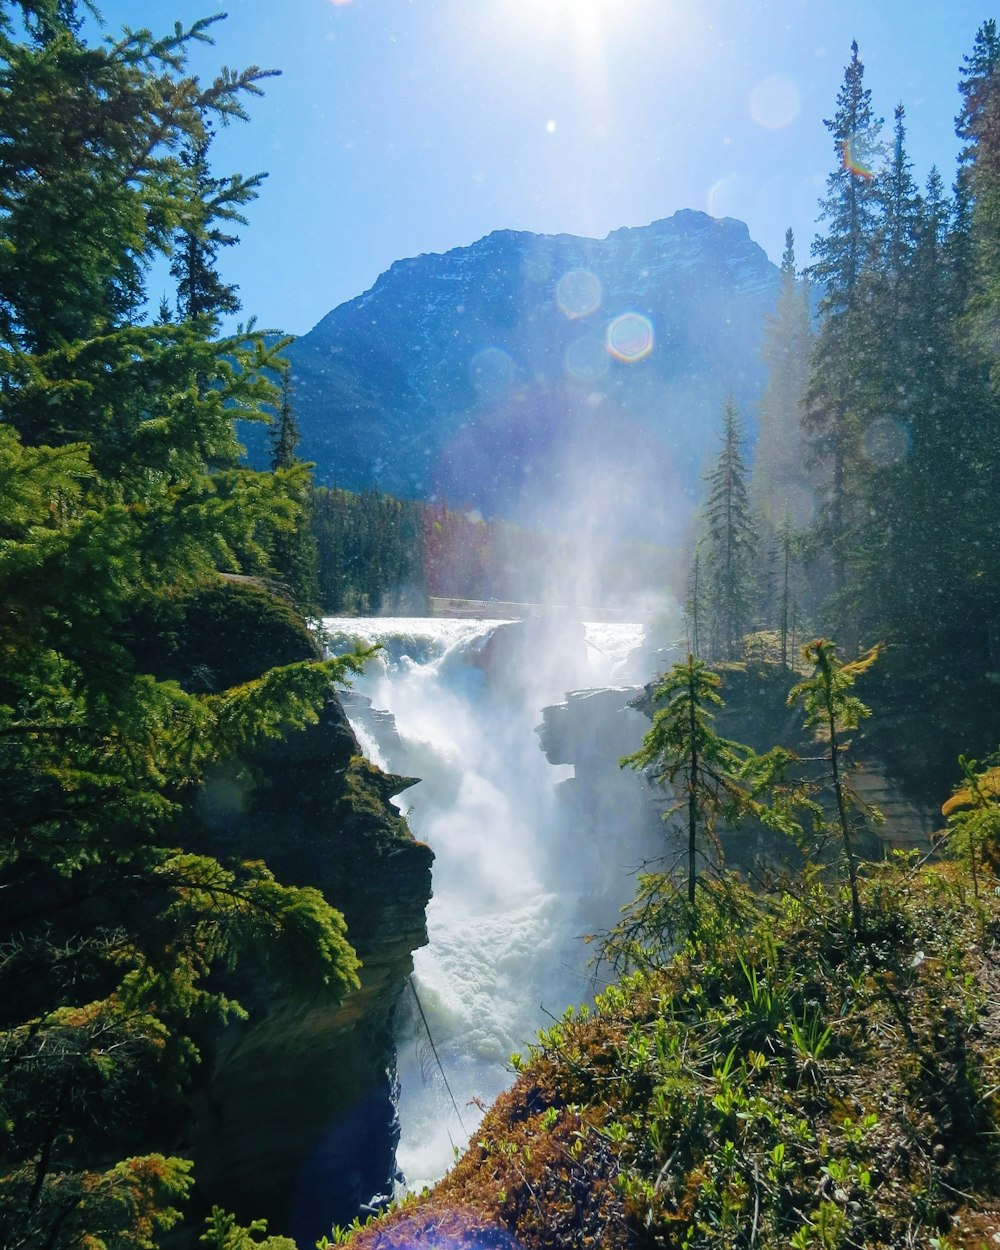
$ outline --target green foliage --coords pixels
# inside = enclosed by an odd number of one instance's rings
[[[642,543],[616,543],[597,562],[585,536],[548,534],[529,530],[497,518],[491,520],[438,503],[397,499],[375,490],[355,494],[341,489],[318,487],[309,501],[311,530],[317,546],[319,603],[325,613],[425,612],[427,596],[540,602],[561,596],[568,603],[576,599],[581,558],[595,571],[589,603],[606,604],[662,583],[671,575],[675,555],[670,549]]]
[[[271,433],[271,449],[270,468],[285,481],[289,497],[298,510],[288,530],[276,532],[271,553],[271,564],[287,586],[296,602],[304,612],[312,612],[316,607],[319,593],[317,540],[311,525],[313,494],[309,472],[311,468],[296,457],[299,434],[293,411],[290,376],[287,367],[281,375],[281,396],[277,414]]]
[[[814,667],[812,674],[792,688],[788,696],[789,705],[801,702],[805,713],[805,726],[814,730],[818,740],[828,746],[829,783],[836,803],[837,821],[850,886],[853,929],[860,932],[862,924],[858,878],[858,860],[850,810],[863,807],[845,780],[846,765],[842,758],[849,744],[843,740],[843,732],[857,728],[861,720],[870,715],[870,709],[852,692],[857,678],[869,670],[878,657],[879,647],[873,648],[858,660],[844,663],[837,657],[835,645],[825,639],[817,639],[803,646],[803,658]]]
[[[731,396],[724,407],[720,450],[715,466],[707,477],[708,493],[703,509],[704,536],[702,542],[704,591],[702,597],[704,622],[700,632],[707,637],[710,653],[713,657],[733,659],[741,652],[743,637],[749,627],[756,594],[755,586],[757,547],[757,536],[749,499],[748,472],[741,453],[745,432]]]
[[[156,647],[136,645],[143,620],[170,618],[166,604],[215,604],[218,625],[232,596],[218,586],[220,573],[264,573],[278,536],[297,525],[307,478],[301,465],[262,475],[238,468],[234,418],[265,419],[277,349],[248,332],[212,342],[212,309],[177,324],[142,325],[143,273],[177,233],[203,232],[252,194],[257,180],[211,179],[203,162],[209,122],[243,116],[242,98],[259,90],[260,70],[228,71],[205,87],[185,71],[186,48],[208,38],[208,20],[159,40],[140,30],[92,47],[83,42],[73,2],[0,5],[0,81],[6,155],[0,177],[0,655],[0,1087],[0,1201],[10,1246],[151,1248],[174,1223],[190,1183],[188,1163],[147,1151],[183,1138],[185,1093],[206,1038],[225,1021],[243,1015],[218,975],[241,964],[258,967],[272,994],[338,999],[357,983],[357,962],[340,916],[315,889],[285,887],[260,863],[216,858],[195,809],[207,773],[274,738],[315,721],[333,686],[358,668],[364,656],[312,662],[308,645],[277,667],[225,674],[230,681],[189,682],[176,648],[174,673]],[[217,1244],[241,1245],[244,1232],[219,1217],[213,1226]],[[198,167],[177,154],[186,146],[202,153]],[[264,626],[281,613],[270,607],[259,614]]]
[[[858,50],[854,45],[833,115],[826,123],[834,142],[835,164],[821,208],[821,233],[814,243],[812,273],[822,286],[803,417],[818,508],[806,542],[810,564],[808,609],[852,652],[882,638],[887,643],[880,693],[886,728],[880,752],[922,798],[933,801],[950,779],[947,762],[964,749],[985,752],[997,741],[995,701],[989,692],[1000,653],[1000,580],[990,555],[1000,526],[995,487],[1000,472],[997,337],[1000,110],[995,72],[1000,48],[995,21],[983,22],[961,70],[956,130],[963,144],[953,198],[944,190],[948,179],[932,168],[922,191],[913,178],[903,105],[896,107],[890,144],[884,144]],[[766,420],[758,452],[763,473],[771,460]],[[780,359],[771,362],[771,387],[779,385],[785,366]]]
[[[246,1226],[237,1225],[234,1215],[214,1206],[205,1222],[206,1227],[199,1237],[199,1244],[205,1245],[210,1250],[296,1250],[296,1244],[292,1239],[276,1235],[266,1236],[266,1220],[257,1220]]]
[[[704,929],[665,963],[633,973],[598,995],[595,1012],[568,1013],[541,1034],[529,1057],[520,1061],[518,1083],[489,1111],[463,1160],[431,1194],[355,1235],[357,1250],[413,1244],[413,1228],[443,1226],[450,1211],[471,1205],[484,1223],[530,1247],[567,1244],[705,1250],[932,1246],[946,1227],[953,1245],[978,1250],[995,1226],[997,1141],[995,1005],[989,993],[989,945],[998,914],[993,892],[975,908],[966,907],[963,876],[950,865],[933,867],[902,859],[873,869],[862,885],[871,942],[851,942],[838,899],[813,884],[765,899],[744,892],[740,919]]]
[[[984,865],[994,872],[1000,867],[1000,769],[994,761],[980,771],[977,761],[960,756],[958,762],[964,778],[941,809],[948,821],[948,851],[968,867],[977,897],[979,893],[979,874]]]
[[[859,462],[855,449],[861,434],[858,393],[863,377],[856,365],[865,355],[865,330],[861,297],[862,281],[878,226],[878,197],[873,172],[878,151],[881,122],[873,112],[870,92],[864,85],[864,67],[854,42],[833,118],[824,122],[833,140],[836,167],[827,179],[827,194],[820,206],[820,219],[826,223],[826,232],[814,241],[812,275],[824,292],[820,307],[822,315],[806,397],[805,424],[824,497],[816,534],[830,560],[833,595],[842,598],[847,587],[857,496],[852,475]]]
[[[193,189],[192,206],[195,210],[177,233],[170,272],[177,282],[177,310],[182,320],[202,320],[215,331],[220,314],[234,314],[241,309],[235,286],[222,283],[215,269],[218,248],[235,244],[237,237],[222,230],[215,222],[248,224],[240,209],[255,198],[264,175],[257,175],[248,179],[238,175],[222,179],[212,176],[208,159],[211,131],[203,139],[189,144],[181,155],[181,163]]]
[[[262,673],[269,666],[321,658],[318,643],[292,606],[255,578],[214,578],[184,590],[173,586],[142,600],[123,623],[120,639],[138,668],[162,680],[174,680],[186,690],[196,692],[217,691],[244,684]],[[240,638],[240,647],[233,647],[232,638]]]
[[[648,771],[653,781],[674,787],[678,796],[664,814],[665,822],[686,808],[687,842],[687,907],[694,909],[699,860],[706,852],[698,843],[706,840],[720,854],[715,829],[720,821],[732,827],[751,816],[792,835],[797,830],[788,804],[765,802],[777,796],[790,755],[777,748],[761,756],[746,746],[720,737],[712,727],[713,710],[724,705],[718,691],[722,678],[691,654],[685,663],[676,662],[653,691],[653,702],[661,704],[639,750],[623,759],[620,765]],[[654,886],[655,878],[648,878],[646,896],[669,902],[672,892]]]
[[[783,514],[794,507],[799,524],[803,501],[811,491],[805,468],[806,450],[801,418],[812,344],[808,283],[797,273],[793,233],[787,230],[775,310],[765,323],[762,357],[768,369],[768,381],[760,406],[758,439],[754,451],[750,494],[765,546],[773,538]]]

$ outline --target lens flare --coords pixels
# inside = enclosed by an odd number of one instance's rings
[[[718,218],[738,213],[741,200],[738,190],[740,182],[739,176],[735,174],[729,174],[717,180],[710,188],[706,197],[706,207],[709,215]]]
[[[559,280],[556,286],[556,302],[561,311],[570,319],[578,319],[590,315],[600,307],[602,296],[602,288],[600,280],[591,271],[581,268],[568,271]]]
[[[513,360],[505,351],[493,345],[478,352],[472,357],[469,367],[470,378],[480,398],[488,402],[496,401],[509,391],[514,382],[516,370]]]
[[[603,341],[597,336],[584,336],[573,341],[565,350],[564,361],[567,373],[580,382],[591,383],[605,375],[609,368],[609,362]]]
[[[794,81],[781,75],[772,75],[760,81],[753,89],[750,96],[750,113],[753,120],[759,125],[767,129],[781,129],[790,124],[799,113],[800,105],[800,95],[798,87]]]
[[[871,179],[874,175],[871,159],[867,151],[870,145],[865,135],[851,135],[842,142],[842,156],[844,168],[856,176],[865,179]]]
[[[620,315],[608,325],[606,336],[606,351],[623,363],[635,363],[649,355],[653,348],[654,338],[653,326],[649,319],[638,313],[631,312]]]

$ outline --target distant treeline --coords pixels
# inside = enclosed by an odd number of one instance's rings
[[[588,606],[614,605],[653,586],[669,585],[676,558],[673,549],[633,542],[597,545],[590,539],[532,531],[502,520],[486,520],[476,511],[420,501],[404,500],[373,490],[357,494],[337,488],[318,487],[312,492],[311,529],[316,546],[316,600],[323,613],[394,613],[425,610],[428,596],[566,603]]]

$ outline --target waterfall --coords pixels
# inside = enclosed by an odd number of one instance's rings
[[[615,685],[629,653],[642,642],[643,627],[554,620],[519,622],[417,618],[330,618],[323,621],[333,652],[343,652],[355,638],[382,647],[344,702],[363,749],[379,766],[422,780],[398,799],[415,835],[435,850],[433,897],[428,908],[429,945],[415,953],[414,986],[447,1081],[442,1079],[417,1010],[397,1036],[401,1135],[397,1159],[410,1190],[432,1183],[450,1167],[489,1104],[512,1080],[509,1055],[525,1049],[549,1018],[592,996],[591,953],[579,936],[608,926],[634,890],[632,874],[644,852],[630,829],[608,828],[595,839],[569,822],[558,784],[574,774],[571,766],[548,763],[535,732],[544,706],[561,701],[568,690]],[[636,711],[621,711],[629,719],[629,750],[639,743],[645,722]],[[620,703],[623,709],[631,691],[623,688]]]

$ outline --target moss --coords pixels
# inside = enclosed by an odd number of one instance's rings
[[[270,668],[303,660],[321,658],[321,651],[296,609],[261,583],[250,579],[223,577],[192,589],[166,592],[143,604],[126,624],[123,639],[139,669],[162,680],[173,679],[190,691],[219,691],[248,682]]]
[[[893,1248],[942,1246],[978,1250],[995,1229],[1000,1199],[997,1080],[1000,1075],[1000,1000],[994,959],[1000,928],[1000,897],[983,891],[977,900],[959,867],[901,862],[872,869],[864,885],[865,932],[860,939],[849,929],[849,909],[838,894],[811,890],[751,902],[756,919],[738,930],[719,925],[664,966],[633,974],[600,996],[595,1013],[570,1014],[539,1038],[514,1087],[492,1107],[457,1167],[429,1194],[356,1236],[355,1247],[404,1245],[413,1223],[464,1211],[477,1227],[503,1229],[525,1247],[656,1247],[661,1250]]]
[[[382,831],[394,838],[408,839],[412,837],[404,818],[389,800],[419,780],[384,773],[361,755],[353,755],[342,777],[342,788],[338,803],[337,818],[347,828],[360,820],[366,824],[377,824]]]

